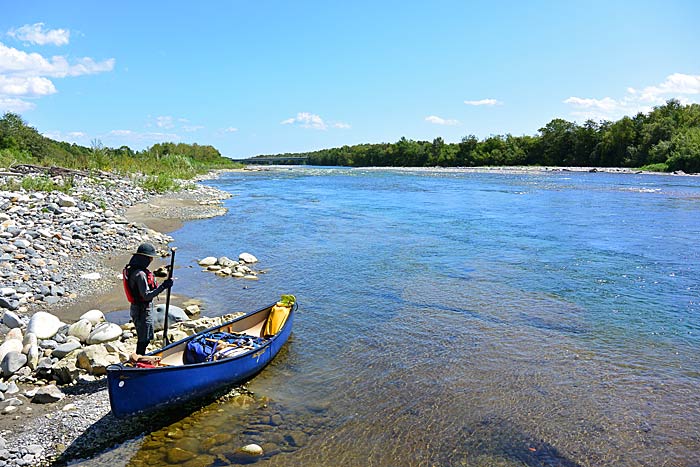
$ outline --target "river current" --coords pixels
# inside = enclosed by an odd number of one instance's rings
[[[209,184],[232,193],[226,216],[187,223],[173,234],[178,248],[178,292],[203,299],[209,316],[256,309],[287,293],[295,294],[300,306],[290,341],[278,358],[248,385],[257,399],[249,408],[221,402],[186,421],[187,435],[200,440],[225,431],[223,451],[256,441],[270,451],[256,465],[295,466],[700,466],[700,177],[566,172],[478,173],[456,170],[402,170],[297,167],[225,174]],[[265,273],[255,282],[201,273],[195,260],[207,256],[236,256],[244,250],[257,256]],[[202,465],[230,465],[236,458],[211,455],[210,444],[194,446]],[[140,439],[119,451],[135,466],[149,456]]]

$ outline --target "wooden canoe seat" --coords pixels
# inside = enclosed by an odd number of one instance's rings
[[[262,337],[261,335],[262,329],[265,323],[265,319],[252,327],[243,331],[243,333],[251,336],[258,337]]]
[[[178,366],[184,364],[183,358],[184,352],[183,350],[179,350],[179,351],[169,354],[161,359],[161,363],[165,365],[172,366]]]

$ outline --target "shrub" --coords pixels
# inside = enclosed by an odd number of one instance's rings
[[[174,180],[173,178],[168,175],[162,173],[154,176],[147,176],[139,182],[139,185],[145,189],[151,191],[155,191],[159,193],[163,193],[167,191],[179,191],[180,187],[179,183]]]
[[[70,193],[73,188],[73,179],[70,177],[64,180],[60,184],[56,182],[51,178],[47,176],[25,176],[21,183],[21,188],[22,188],[28,191],[43,191],[45,192],[58,191],[66,193]]]
[[[654,164],[649,164],[644,166],[639,169],[643,171],[656,172],[667,172],[668,170],[668,165],[665,163],[656,163]]]

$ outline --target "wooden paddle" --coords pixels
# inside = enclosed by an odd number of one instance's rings
[[[168,320],[171,290],[172,286],[167,290],[165,311],[164,320],[164,334],[163,332],[164,345],[166,346],[170,343],[168,335]],[[171,260],[170,267],[168,273],[168,279],[172,279],[174,267],[175,253],[177,249],[176,247],[171,247]]]

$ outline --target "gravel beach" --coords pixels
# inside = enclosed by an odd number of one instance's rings
[[[121,285],[120,271],[138,245],[146,240],[165,253],[172,238],[166,233],[178,229],[184,221],[221,215],[226,212],[221,203],[230,194],[196,183],[189,189],[160,195],[143,190],[133,179],[107,174],[85,176],[70,174],[72,188],[68,194],[58,192],[26,191],[17,187],[23,176],[9,174],[0,176],[0,311],[3,315],[0,333],[4,341],[12,329],[13,318],[23,325],[38,312],[49,312],[68,324],[73,323],[90,310],[98,309],[104,313],[127,308]],[[0,466],[48,465],[67,448],[79,457],[81,449],[94,448],[96,438],[106,446],[130,434],[115,432],[116,422],[111,417],[105,377],[81,374],[72,384],[59,386],[64,395],[56,402],[37,403],[36,390],[53,386],[34,375],[26,365],[13,374],[6,373],[0,384]],[[187,303],[188,298],[173,294],[171,304],[181,306]],[[52,179],[57,185],[66,182],[66,175],[60,175]]]

